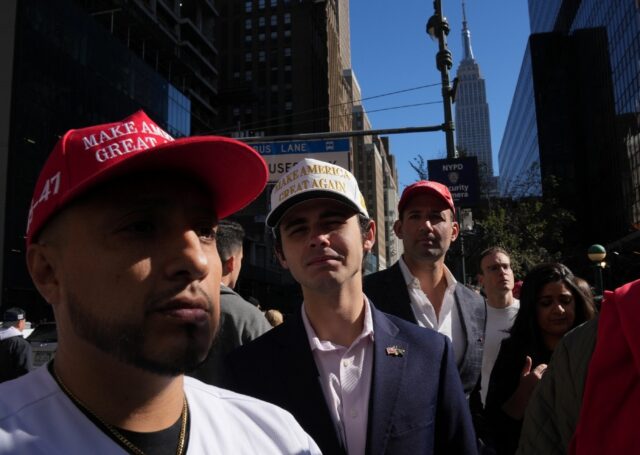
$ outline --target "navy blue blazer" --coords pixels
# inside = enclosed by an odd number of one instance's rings
[[[374,349],[367,434],[366,453],[371,455],[394,454],[477,454],[474,431],[469,410],[455,365],[449,339],[434,331],[422,328],[377,310],[371,305],[374,330]],[[283,324],[235,351],[227,359],[233,381],[229,388],[273,403],[289,411],[318,444],[324,454],[331,455],[345,453],[335,428],[321,388],[318,372],[299,311]],[[385,348],[395,346],[405,351],[402,356],[388,355]]]
[[[466,347],[461,362],[457,365],[465,393],[468,398],[477,385],[481,373],[486,321],[486,304],[483,298],[458,282],[454,292],[455,302],[460,315],[463,331],[466,337]],[[404,277],[398,261],[392,266],[385,270],[368,275],[364,277],[364,292],[373,304],[383,312],[394,315],[412,323],[418,323],[411,307],[411,302]]]

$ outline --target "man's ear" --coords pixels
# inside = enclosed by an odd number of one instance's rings
[[[368,228],[364,235],[364,240],[363,244],[365,253],[367,253],[371,251],[375,243],[375,239],[376,227],[375,223],[372,219],[369,223]]]
[[[230,274],[235,270],[236,266],[235,256],[231,255],[227,260],[222,262],[222,277],[226,276]]]
[[[402,223],[400,219],[399,219],[395,221],[393,227],[394,232],[397,238],[402,239],[402,234],[401,230],[402,226]]]
[[[57,261],[56,252],[52,247],[42,244],[32,244],[28,247],[26,256],[28,269],[34,284],[39,292],[48,303],[52,305],[57,305],[60,301],[61,287],[57,277]]]
[[[274,247],[274,254],[278,260],[280,264],[284,269],[288,269],[287,263],[285,258],[284,253],[281,249]]]
[[[478,273],[476,276],[478,284],[478,285],[482,287],[483,285],[484,277],[483,273]]]
[[[451,242],[454,242],[458,237],[460,230],[459,224],[457,221],[453,221],[452,224],[452,233]]]

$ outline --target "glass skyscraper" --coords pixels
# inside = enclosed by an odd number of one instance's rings
[[[153,19],[152,11],[142,2],[129,2],[125,7],[113,8],[114,2],[63,0],[16,0],[13,7],[3,10],[10,25],[2,33],[13,38],[12,44],[5,39],[0,47],[8,67],[0,71],[10,84],[1,89],[11,93],[9,115],[2,118],[1,132],[7,135],[7,149],[3,153],[0,169],[0,187],[5,198],[0,226],[3,253],[0,262],[3,307],[18,305],[26,309],[33,321],[48,317],[47,309],[32,284],[26,269],[24,254],[27,213],[35,181],[46,158],[61,135],[67,130],[121,119],[141,109],[176,138],[211,129],[216,113],[206,108],[212,95],[196,84],[192,84],[185,75],[187,66],[195,63],[195,59],[173,51],[176,44],[171,35],[140,35],[145,27],[160,29]],[[162,15],[161,7],[174,11],[173,20],[189,28],[189,34],[182,30],[180,45],[186,46],[201,42],[206,32],[206,12],[211,10],[208,0],[193,8],[172,8],[170,3],[158,4],[157,14]],[[204,70],[200,73],[190,72],[190,77],[198,76],[205,86],[212,74]],[[179,30],[166,21],[166,26],[177,34]]]
[[[579,2],[567,0],[529,0],[531,35],[525,53],[516,90],[499,152],[501,194],[511,196],[519,181],[533,169],[539,169],[539,181],[530,188],[530,195],[544,194],[546,178],[553,176],[561,183],[557,195],[563,205],[574,213],[576,221],[570,240],[576,243],[576,259],[591,243],[603,243],[613,254],[612,266],[618,279],[634,270],[639,271],[633,253],[640,242],[640,53],[640,3],[636,0],[584,0]]]

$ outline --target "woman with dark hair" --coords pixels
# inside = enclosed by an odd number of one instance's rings
[[[595,308],[591,299],[587,298],[580,289],[572,272],[564,265],[557,263],[551,263],[535,266],[524,279],[520,296],[520,308],[510,332],[510,336],[503,341],[491,375],[485,409],[494,446],[498,455],[512,454],[516,451],[525,410],[534,388],[545,370],[555,346],[568,331],[595,316]]]

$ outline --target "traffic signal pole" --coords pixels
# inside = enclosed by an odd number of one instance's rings
[[[256,143],[278,141],[328,139],[334,139],[348,137],[357,137],[374,135],[379,136],[398,134],[444,131],[446,127],[445,123],[440,125],[411,127],[384,129],[366,130],[335,132],[306,133],[281,135],[268,136],[236,138],[237,140],[248,143]]]

